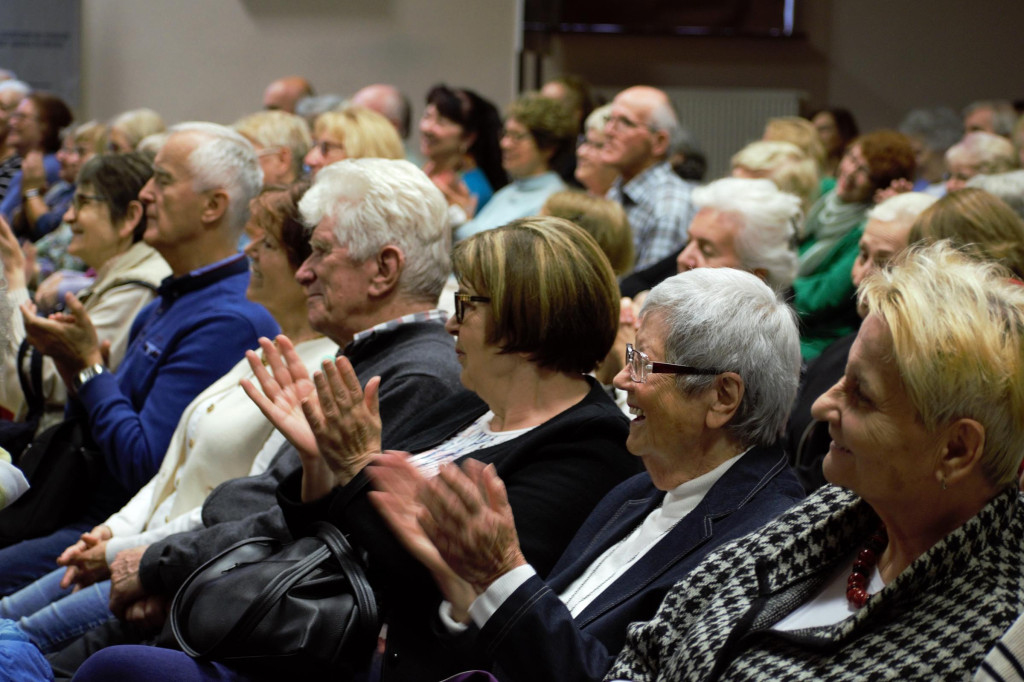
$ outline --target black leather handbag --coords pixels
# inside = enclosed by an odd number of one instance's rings
[[[343,534],[331,524],[318,522],[315,535],[285,543],[269,538],[256,538],[237,543],[196,570],[179,589],[172,603],[170,618],[173,634],[184,652],[193,657],[220,662],[263,675],[283,675],[295,680],[301,675],[348,675],[365,667],[376,647],[380,627],[378,607],[360,560]]]

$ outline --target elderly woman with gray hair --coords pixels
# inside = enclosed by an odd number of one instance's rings
[[[942,243],[908,253],[896,267],[871,274],[860,286],[859,303],[867,312],[841,380],[815,402],[814,415],[828,423],[832,443],[823,468],[831,484],[762,530],[717,551],[670,591],[652,621],[630,629],[625,646],[607,679],[649,680],[966,679],[976,670],[988,650],[1024,609],[1024,505],[1015,484],[1024,446],[1024,289],[999,265],[977,262]]]
[[[647,471],[626,481],[604,496],[544,582],[521,553],[504,487],[493,468],[469,459],[462,468],[446,467],[436,479],[416,485],[413,467],[397,455],[385,455],[370,469],[379,491],[370,494],[400,540],[429,568],[448,601],[440,614],[455,637],[473,637],[472,645],[501,680],[600,680],[623,644],[629,622],[650,618],[667,591],[716,547],[759,527],[803,497],[777,442],[796,388],[801,359],[794,313],[757,277],[735,269],[698,269],[670,278],[652,290],[644,305],[636,345],[627,347],[626,366],[615,379],[616,386],[626,392],[633,415],[626,447],[643,461]]]

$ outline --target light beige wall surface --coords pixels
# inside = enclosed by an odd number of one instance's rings
[[[474,88],[503,108],[514,94],[516,0],[84,0],[83,5],[83,105],[78,118],[106,118],[128,109],[147,106],[159,111],[169,123],[197,119],[228,123],[261,107],[263,87],[277,77],[298,73],[311,79],[319,94],[349,94],[371,82],[391,82],[408,93],[418,113],[428,87],[439,81]]]

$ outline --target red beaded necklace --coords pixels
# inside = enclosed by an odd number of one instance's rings
[[[855,608],[860,608],[865,604],[870,595],[867,590],[870,579],[870,575],[876,564],[880,555],[887,545],[887,535],[885,526],[881,525],[877,531],[873,534],[859,552],[853,564],[851,573],[848,579],[846,595],[851,605]]]

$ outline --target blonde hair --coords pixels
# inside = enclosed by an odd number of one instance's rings
[[[124,112],[113,119],[109,128],[119,130],[127,139],[133,150],[137,147],[140,141],[150,135],[166,131],[166,126],[161,116],[152,109],[142,108]]]
[[[978,421],[985,429],[982,470],[993,486],[1013,485],[1024,450],[1024,287],[1009,280],[1010,273],[996,263],[980,262],[955,249],[948,241],[924,247],[912,247],[896,260],[896,267],[877,270],[862,281],[857,299],[867,312],[883,318],[891,331],[894,359],[907,394],[927,429],[934,430],[957,419],[968,418]]]
[[[634,263],[634,243],[632,231],[626,214],[620,203],[601,197],[596,197],[580,191],[567,190],[554,193],[545,202],[543,210],[546,215],[566,219],[581,227],[593,237],[608,258],[616,275],[620,276],[631,271]]]
[[[405,155],[401,140],[395,127],[382,115],[364,107],[351,106],[338,110],[325,112],[317,118],[314,127],[314,137],[318,137],[326,133],[335,137],[343,144],[348,158],[352,159],[365,158],[404,159]]]
[[[734,155],[731,160],[731,168],[743,167],[756,175],[773,181],[780,190],[793,194],[800,198],[803,214],[806,216],[819,194],[820,182],[819,166],[807,153],[793,143],[785,141],[767,141],[763,140],[750,143]]]
[[[819,170],[823,167],[826,160],[826,152],[815,128],[811,122],[803,118],[790,116],[773,118],[769,119],[766,125],[763,137],[764,141],[786,141],[794,144],[817,163]]]
[[[979,259],[996,261],[1011,269],[1018,278],[1024,278],[1024,221],[1001,199],[983,190],[974,188],[965,188],[950,193],[938,200],[918,217],[910,231],[910,243],[925,240],[929,242],[949,240],[965,252]]]
[[[279,110],[268,110],[254,113],[236,121],[232,127],[243,136],[264,148],[283,147],[290,149],[293,169],[297,177],[301,175],[303,160],[312,145],[312,139],[308,125],[302,117]]]

